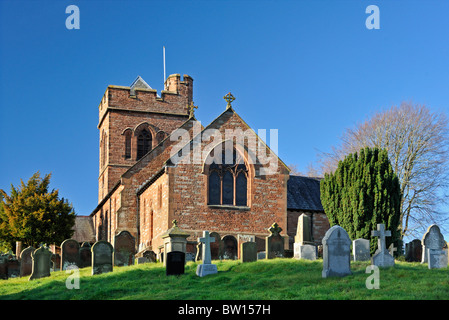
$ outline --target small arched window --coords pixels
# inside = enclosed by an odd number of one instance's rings
[[[147,153],[151,150],[152,144],[152,137],[149,131],[145,129],[143,129],[139,134],[137,137],[137,160],[141,158]]]
[[[223,150],[221,161],[216,161],[217,158],[210,164],[208,174],[208,205],[222,205],[247,206],[247,181],[248,171],[242,157],[234,149],[232,152],[232,160],[230,163],[226,163],[226,150]],[[222,162],[219,164],[216,162]]]

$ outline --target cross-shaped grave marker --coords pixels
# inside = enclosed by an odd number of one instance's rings
[[[391,230],[385,230],[385,224],[377,224],[377,230],[372,230],[371,235],[378,237],[378,250],[372,258],[372,264],[383,267],[389,267],[394,266],[394,259],[392,255],[391,256],[386,247],[386,242],[385,237],[391,237]]]
[[[203,244],[202,245],[202,264],[198,265],[197,268],[196,274],[201,277],[211,274],[213,274],[217,273],[217,267],[216,265],[211,263],[211,253],[210,244],[211,242],[215,242],[215,238],[214,237],[210,237],[209,231],[203,231],[203,237],[199,238],[198,241]]]
[[[391,231],[389,230],[385,230],[385,225],[383,224],[377,224],[377,231],[372,229],[371,236],[375,236],[378,237],[378,247],[381,252],[384,252],[386,249],[386,237],[391,237]]]
[[[210,243],[215,242],[215,238],[211,237],[210,236],[209,231],[203,231],[203,237],[199,238],[199,240],[202,244],[202,263],[205,264],[211,264],[211,256]]]

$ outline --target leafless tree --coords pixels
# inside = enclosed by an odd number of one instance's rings
[[[441,211],[448,202],[447,200],[449,171],[449,147],[448,118],[444,112],[431,112],[425,105],[415,105],[411,103],[402,103],[400,107],[394,106],[388,110],[376,113],[369,119],[346,130],[341,138],[341,146],[333,147],[330,153],[321,153],[320,158],[323,172],[332,172],[336,169],[339,160],[343,159],[347,154],[357,152],[364,147],[372,147],[383,148],[388,151],[390,161],[400,181],[403,198],[401,205],[402,236],[409,235],[415,235],[428,227],[429,223],[442,223],[448,217]]]

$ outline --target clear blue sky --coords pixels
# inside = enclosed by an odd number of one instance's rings
[[[77,215],[89,215],[96,206],[99,148],[98,105],[108,84],[128,86],[140,74],[150,86],[159,91],[163,88],[162,46],[166,47],[166,75],[174,73],[188,74],[194,78],[194,101],[199,107],[195,115],[205,126],[225,109],[224,95],[230,91],[235,95],[234,108],[253,129],[279,129],[279,155],[286,164],[297,164],[300,170],[317,161],[317,151],[329,151],[332,145],[337,145],[343,130],[366,118],[373,112],[406,101],[428,105],[434,111],[449,110],[449,1],[350,0],[268,1],[255,0],[223,1],[79,1],[10,1],[0,0],[0,187],[9,192],[11,183],[16,186],[39,170],[41,174],[52,173],[51,187],[59,190],[61,195],[73,203]],[[80,30],[68,30],[65,25],[67,5],[78,5],[80,12]],[[380,10],[380,30],[368,30],[365,25],[367,5],[377,5]]]

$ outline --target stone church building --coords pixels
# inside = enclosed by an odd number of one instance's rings
[[[329,225],[320,202],[319,179],[290,175],[290,170],[240,117],[232,105],[233,95],[228,94],[221,114],[204,128],[195,117],[193,99],[193,79],[187,75],[172,74],[167,78],[160,96],[140,76],[129,86],[108,85],[99,105],[99,148],[98,205],[89,216],[96,240],[106,240],[114,244],[114,236],[125,229],[136,238],[136,251],[151,250],[159,255],[163,250],[162,234],[172,227],[172,221],[176,219],[178,227],[189,233],[187,251],[194,252],[198,238],[204,230],[218,233],[224,242],[225,250],[236,253],[240,241],[250,238],[258,243],[258,251],[265,251],[265,238],[271,225],[276,222],[283,230],[281,234],[285,236],[285,249],[292,249],[299,215],[305,212],[309,217],[313,240],[319,245]],[[228,137],[228,133],[244,133],[244,139]]]

